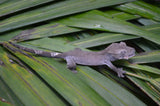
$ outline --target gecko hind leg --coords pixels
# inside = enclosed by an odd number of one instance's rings
[[[122,68],[118,68],[113,65],[110,61],[106,61],[105,64],[114,71],[118,74],[118,77],[124,77],[124,74],[126,73],[125,70],[124,72]]]
[[[65,59],[67,63],[67,68],[71,70],[73,73],[77,73],[76,67],[76,63],[74,62],[74,58],[71,56],[67,56],[69,57],[65,57],[67,58]]]

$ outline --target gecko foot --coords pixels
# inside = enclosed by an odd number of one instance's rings
[[[125,70],[124,72],[122,68],[118,68],[118,72],[117,70],[118,77],[124,77],[125,72],[126,74]]]
[[[75,67],[69,67],[67,66],[68,69],[74,73],[77,73],[77,69],[76,71]]]

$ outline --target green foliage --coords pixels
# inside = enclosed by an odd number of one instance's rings
[[[121,105],[126,106],[160,105],[160,71],[159,67],[160,59],[160,26],[159,21],[160,11],[159,7],[147,3],[141,0],[62,0],[58,1],[54,0],[34,0],[29,1],[23,0],[2,0],[0,3],[0,81],[0,105],[16,105],[14,106],[25,105],[31,106],[52,105],[60,106],[69,105],[90,105],[107,106],[111,105],[116,106]],[[126,72],[126,78],[120,78],[107,67],[90,67],[77,65],[77,69],[78,73],[73,73],[66,68],[66,62],[60,59],[42,57],[20,50],[9,43],[7,43],[10,41],[26,47],[48,51],[65,52],[73,49],[77,47],[87,51],[97,51],[103,49],[111,43],[124,41],[129,45],[135,48],[137,52],[135,56],[128,60],[120,60],[113,63],[117,66],[122,67]]]

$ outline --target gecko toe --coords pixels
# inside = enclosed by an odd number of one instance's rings
[[[77,70],[71,70],[72,72],[76,74],[77,72]]]
[[[127,72],[123,71],[122,67],[121,69],[120,67],[118,73],[117,71],[118,77],[124,78],[122,77],[126,77],[125,76],[124,74]]]

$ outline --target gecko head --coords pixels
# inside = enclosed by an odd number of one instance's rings
[[[106,49],[108,53],[112,54],[112,56],[116,59],[128,59],[134,56],[135,56],[135,49],[126,45],[126,43],[122,42],[118,43],[114,43],[112,44],[107,48]]]

